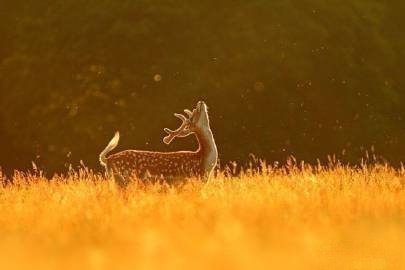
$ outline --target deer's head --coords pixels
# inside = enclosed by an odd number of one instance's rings
[[[186,109],[183,111],[186,113],[187,117],[182,114],[175,113],[174,116],[182,120],[182,124],[179,128],[173,131],[165,127],[164,131],[169,134],[163,139],[164,143],[169,144],[177,137],[186,137],[191,134],[201,132],[209,129],[209,122],[207,105],[203,101],[199,101],[193,111]]]

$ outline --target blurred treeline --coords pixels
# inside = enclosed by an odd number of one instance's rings
[[[172,115],[202,99],[208,103],[214,132],[223,163],[230,160],[245,162],[251,153],[269,160],[284,160],[290,154],[310,162],[336,152],[347,162],[358,162],[364,150],[372,148],[391,162],[398,163],[405,156],[405,109],[404,103],[405,69],[404,1],[352,0],[251,0],[193,1],[101,0],[27,1],[2,1],[0,12],[0,163],[6,171],[28,168],[33,160],[48,172],[63,171],[69,163],[77,164],[79,160],[98,170],[98,155],[117,129],[123,135],[118,150],[130,148],[157,150],[196,149],[193,139],[178,139],[169,147],[161,142],[164,127],[176,128],[179,123]]]

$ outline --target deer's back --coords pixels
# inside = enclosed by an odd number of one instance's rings
[[[146,176],[163,177],[194,176],[201,176],[201,159],[198,152],[183,151],[177,152],[155,152],[132,150],[127,150],[109,156],[107,160],[107,167],[115,173],[125,176],[136,176],[142,178]]]

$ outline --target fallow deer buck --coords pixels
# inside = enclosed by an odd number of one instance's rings
[[[184,111],[188,117],[175,113],[176,117],[182,120],[182,125],[174,131],[167,128],[163,129],[168,134],[163,140],[164,144],[169,144],[177,137],[186,137],[192,134],[196,136],[199,146],[196,151],[160,152],[156,152],[136,150],[127,150],[111,155],[107,158],[107,154],[117,146],[119,141],[119,135],[118,131],[108,145],[100,155],[100,162],[106,169],[107,175],[113,176],[116,182],[121,186],[127,185],[131,176],[142,179],[155,178],[161,178],[167,180],[196,176],[208,180],[217,162],[218,153],[217,149],[210,126],[206,103],[199,101],[193,111],[186,109]]]

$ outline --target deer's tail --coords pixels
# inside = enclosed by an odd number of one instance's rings
[[[99,157],[99,162],[100,160],[101,165],[106,166],[107,164],[107,157],[106,157],[108,153],[114,149],[118,144],[120,137],[119,132],[117,131],[114,136],[111,140],[107,146],[101,153]]]

